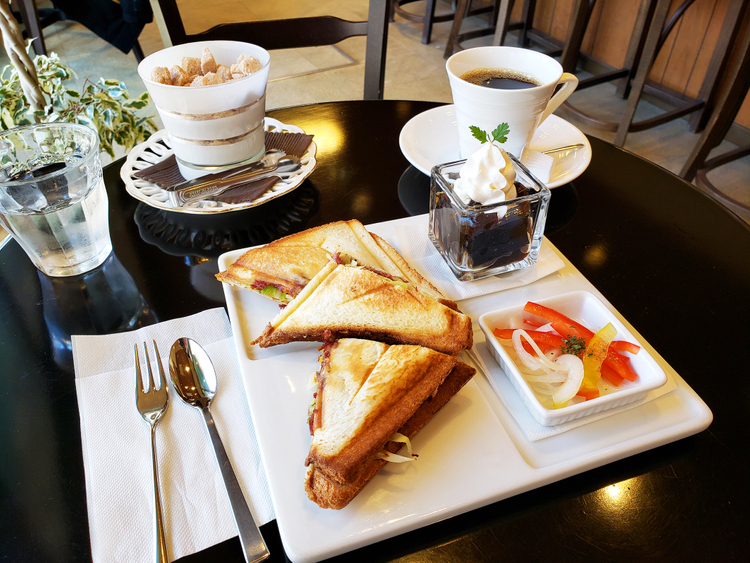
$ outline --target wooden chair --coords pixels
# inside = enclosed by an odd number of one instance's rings
[[[696,184],[709,192],[724,203],[750,211],[750,206],[723,193],[710,182],[707,175],[711,170],[750,154],[750,144],[708,159],[709,152],[723,140],[734,121],[750,89],[750,30],[747,30],[741,42],[737,44],[734,54],[737,58],[725,77],[726,86],[711,115],[701,137],[680,172],[680,176],[689,181],[695,180]],[[750,19],[750,9],[744,15],[747,24]]]
[[[383,99],[383,93],[390,0],[370,0],[368,20],[354,22],[331,16],[323,16],[220,24],[198,34],[187,34],[175,0],[150,0],[156,22],[163,40],[165,47],[190,42],[209,40],[233,40],[250,42],[269,50],[332,45],[352,36],[367,36],[365,67],[364,99]]]

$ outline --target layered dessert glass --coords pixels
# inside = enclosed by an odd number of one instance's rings
[[[515,173],[515,197],[487,205],[473,201],[465,202],[454,189],[465,160],[438,165],[431,170],[431,180],[429,218],[429,237],[457,279],[465,282],[516,270],[534,265],[537,261],[542,243],[549,201],[551,196],[549,189],[539,181],[512,155],[508,154]]]
[[[151,97],[168,134],[181,174],[188,179],[257,161],[265,154],[264,133],[265,102],[270,60],[270,55],[265,49],[253,44],[234,41],[203,41],[174,46],[157,52],[145,58],[138,66],[138,71]],[[259,60],[260,69],[244,77],[213,85],[193,86],[162,84],[152,79],[155,68],[168,68],[181,63],[186,56],[200,61],[204,48],[208,49],[217,63],[227,66],[233,64],[242,56],[249,56]]]

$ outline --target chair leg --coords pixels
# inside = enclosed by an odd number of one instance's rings
[[[699,170],[703,168],[710,151],[718,145],[724,138],[735,119],[750,88],[750,33],[747,33],[737,55],[737,61],[726,78],[728,86],[720,97],[704,131],[680,172],[680,176],[687,181],[692,181]]]
[[[560,62],[565,72],[575,73],[576,68],[580,53],[582,43],[596,0],[577,0],[572,13]]]
[[[498,11],[498,16],[496,22],[496,28],[492,43],[493,46],[498,46],[503,45],[508,29],[510,22],[510,17],[514,2],[513,0],[500,0]]]
[[[646,78],[658,53],[657,49],[661,33],[667,18],[670,0],[658,0],[654,14],[645,43],[643,52],[628,99],[624,113],[619,123],[614,142],[616,146],[623,147],[635,114],[636,109],[645,85]]]
[[[720,32],[718,41],[710,62],[700,90],[697,99],[706,101],[703,107],[691,115],[689,122],[692,131],[701,131],[705,126],[713,110],[720,84],[718,77],[724,76],[729,63],[732,47],[737,43],[743,20],[748,7],[746,0],[731,0]]]
[[[463,20],[469,8],[470,0],[458,0],[451,29],[444,53],[444,58],[449,58],[454,52],[459,47],[458,42],[458,38]]]
[[[421,42],[426,45],[430,43],[433,21],[435,16],[436,0],[427,0],[425,9],[425,13],[423,23],[423,30]]]
[[[138,41],[136,40],[135,44],[133,46],[132,51],[135,57],[137,62],[139,63],[145,58],[141,47]]]
[[[366,47],[364,90],[364,99],[370,100],[374,99],[383,100],[384,80],[389,22],[390,0],[370,0],[368,14],[368,29]]]
[[[18,7],[21,18],[25,26],[29,37],[33,38],[32,43],[34,51],[37,55],[47,55],[46,47],[44,41],[42,30],[42,26],[40,20],[37,7],[34,0],[18,0]]]
[[[520,47],[526,47],[529,45],[528,32],[533,26],[533,21],[536,5],[536,0],[524,0],[524,3],[522,11],[522,25],[519,32],[517,45]]]

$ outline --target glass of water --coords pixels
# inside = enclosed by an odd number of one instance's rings
[[[102,175],[97,132],[78,124],[64,123],[47,123],[22,127],[0,132],[0,223],[21,246],[39,270],[50,276],[71,276],[86,272],[102,264],[112,251],[108,220],[108,200]]]

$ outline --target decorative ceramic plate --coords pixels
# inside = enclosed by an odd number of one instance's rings
[[[297,173],[285,179],[281,179],[269,190],[256,200],[235,204],[208,200],[193,202],[181,207],[175,207],[170,204],[166,190],[149,181],[136,177],[135,173],[151,166],[173,154],[169,138],[165,130],[160,130],[151,136],[148,140],[132,149],[121,169],[121,177],[129,194],[135,198],[153,207],[168,211],[193,214],[211,214],[229,212],[255,207],[288,193],[300,186],[316,167],[316,144],[312,141],[306,153],[301,158],[301,167]],[[285,124],[275,119],[265,117],[265,131],[304,133],[300,127]]]

